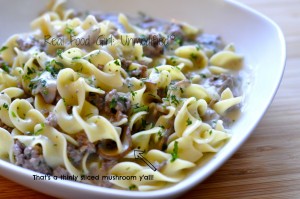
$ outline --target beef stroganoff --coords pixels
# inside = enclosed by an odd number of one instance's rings
[[[230,127],[235,118],[230,117],[230,113],[238,111],[242,98],[239,86],[239,73],[243,65],[243,57],[236,52],[233,44],[224,45],[219,36],[207,34],[195,27],[183,22],[159,20],[141,13],[135,18],[121,14],[99,13],[83,13],[64,8],[65,1],[51,1],[46,12],[32,22],[33,32],[13,35],[2,45],[0,56],[0,158],[27,169],[53,176],[76,176],[79,181],[99,186],[142,191],[155,190],[179,182],[185,178],[189,171],[199,163],[207,153],[217,153],[230,137]],[[110,178],[106,176],[137,176],[128,179]],[[144,161],[136,158],[135,151],[143,152]],[[140,176],[154,176],[149,180],[140,180]],[[86,178],[82,176],[98,176],[98,178]]]

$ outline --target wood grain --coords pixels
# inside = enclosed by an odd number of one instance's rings
[[[288,56],[286,69],[282,83],[276,96],[273,103],[253,134],[237,153],[223,166],[214,174],[204,182],[198,185],[192,190],[185,194],[180,198],[220,198],[224,199],[229,198],[239,199],[266,198],[278,199],[293,198],[300,198],[300,91],[300,4],[300,0],[239,0],[242,2],[254,8],[268,16],[278,23],[284,32],[287,44],[287,54]],[[52,198],[26,188],[8,180],[0,176],[0,198],[14,198],[26,196],[29,198]]]

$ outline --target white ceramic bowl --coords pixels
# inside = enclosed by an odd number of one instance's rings
[[[233,127],[232,131],[233,135],[231,140],[226,144],[224,148],[205,164],[198,168],[184,180],[173,186],[160,190],[148,192],[141,192],[123,191],[99,187],[68,181],[34,181],[33,176],[34,172],[15,166],[0,160],[0,174],[14,181],[38,191],[58,197],[69,198],[109,198],[113,199],[118,198],[174,198],[195,186],[211,174],[227,160],[241,145],[250,135],[264,114],[271,102],[279,85],[284,70],[286,54],[285,44],[283,34],[277,25],[269,19],[261,14],[239,3],[229,0],[190,0],[180,1],[168,0],[160,1],[156,0],[150,1],[140,0],[120,1],[116,0],[104,1],[89,0],[81,1],[77,0],[69,3],[70,6],[81,10],[96,10],[122,12],[129,14],[134,14],[138,11],[143,11],[155,17],[169,19],[173,18],[191,23],[192,24],[204,28],[205,32],[220,34],[226,42],[234,42],[237,48],[237,51],[245,56],[246,62],[245,72],[246,76],[246,86],[243,110],[241,117]],[[42,10],[45,2],[38,0],[28,0],[26,1],[17,0],[13,1],[5,1],[1,2],[0,13],[0,25],[1,29],[0,38],[1,43],[11,34],[29,30],[29,22],[36,17],[38,13]]]

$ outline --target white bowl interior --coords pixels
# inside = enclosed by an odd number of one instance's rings
[[[116,0],[104,1],[87,0],[83,1],[70,1],[69,5],[74,8],[81,10],[99,10],[104,11],[123,12],[127,14],[135,15],[139,10],[156,17],[161,18],[170,19],[174,18],[203,28],[205,32],[221,35],[225,42],[232,42],[236,45],[238,53],[243,54],[246,61],[244,73],[246,78],[244,82],[245,92],[243,112],[240,118],[233,127],[232,132],[232,138],[219,153],[216,154],[208,163],[203,166],[199,166],[195,172],[180,183],[165,189],[145,193],[141,192],[120,191],[65,181],[33,181],[33,172],[11,165],[0,160],[0,174],[20,183],[24,185],[35,189],[42,192],[61,197],[78,198],[87,197],[91,198],[103,196],[113,198],[141,198],[147,196],[147,198],[169,198],[177,196],[202,181],[228,159],[248,137],[256,126],[270,104],[279,85],[283,72],[285,61],[285,44],[283,36],[278,26],[268,19],[260,14],[244,6],[232,1],[214,0],[201,0],[175,1],[171,0],[159,1],[148,1],[142,0],[120,1]],[[7,37],[14,33],[24,32],[29,30],[29,24],[44,7],[45,3],[38,0],[31,0],[25,1],[17,0],[12,3],[9,1],[2,2],[0,9],[0,27],[6,27],[1,29],[0,36],[0,41],[4,42]]]

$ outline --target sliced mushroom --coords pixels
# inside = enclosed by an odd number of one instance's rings
[[[100,157],[104,159],[111,160],[117,160],[122,158],[128,154],[132,148],[132,141],[130,129],[127,125],[123,129],[121,141],[122,141],[122,144],[123,148],[121,153],[119,153],[115,142],[112,140],[106,139],[101,141],[97,146],[98,146],[98,150],[97,151]]]

